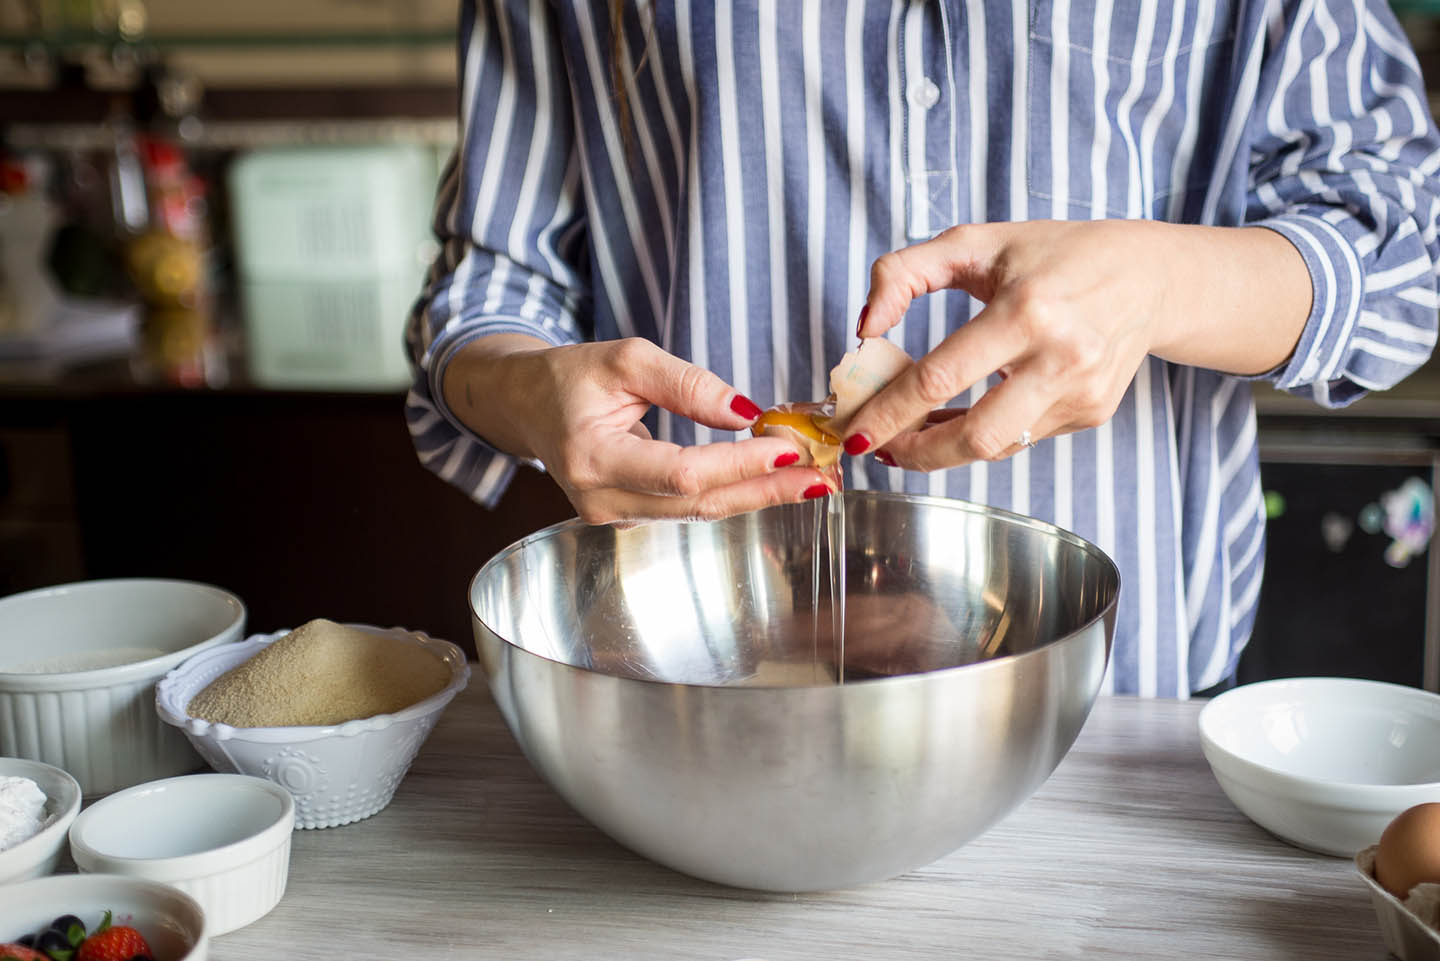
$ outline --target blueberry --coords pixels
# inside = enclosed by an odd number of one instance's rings
[[[64,936],[71,947],[76,948],[85,940],[87,933],[84,923],[77,917],[73,915],[65,915],[55,919],[51,924],[49,930],[56,931]]]
[[[37,939],[36,934],[26,934],[16,939],[16,944],[27,947],[33,948]]]
[[[65,933],[59,931],[52,928],[43,932],[38,936],[34,945],[34,949],[62,961],[71,957],[75,951],[75,947]]]
[[[76,916],[67,914],[56,918],[48,927],[68,934],[72,927],[78,927],[83,938],[85,930],[85,926],[81,919]]]

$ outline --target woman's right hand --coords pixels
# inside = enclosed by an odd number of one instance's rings
[[[446,404],[463,423],[493,446],[514,455],[539,459],[586,523],[626,523],[659,518],[711,519],[825,495],[832,487],[814,467],[789,467],[799,459],[799,449],[787,439],[764,437],[686,447],[653,439],[641,420],[653,404],[712,428],[734,431],[748,429],[760,412],[756,405],[712,373],[675,357],[649,341],[637,338],[555,347],[523,334],[497,334],[476,339],[460,350],[447,366],[443,388]]]

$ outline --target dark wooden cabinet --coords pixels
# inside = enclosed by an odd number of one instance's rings
[[[274,631],[315,617],[424,630],[473,650],[466,595],[469,580],[488,557],[522,536],[574,513],[556,486],[544,475],[522,468],[497,510],[487,511],[422,468],[412,451],[398,395],[242,391],[123,390],[114,392],[10,393],[0,400],[0,587],[4,593],[78,579],[126,576],[166,576],[206,581],[233,591],[247,604],[251,632]]]
[[[81,579],[126,576],[165,576],[201,580],[232,590],[247,603],[253,633],[291,627],[313,617],[421,629],[473,649],[466,594],[470,577],[497,551],[540,528],[574,514],[548,476],[522,468],[496,510],[485,510],[423,468],[412,451],[399,394],[287,392],[240,389],[188,391],[107,382],[30,389],[0,386],[0,594]],[[1343,674],[1440,687],[1440,560],[1427,551],[1399,570],[1381,560],[1385,538],[1357,533],[1341,550],[1327,549],[1319,535],[1327,512],[1354,519],[1363,505],[1413,475],[1433,483],[1440,465],[1440,405],[1427,398],[1423,405],[1365,419],[1262,410],[1262,474],[1268,489],[1284,494],[1287,512],[1270,521],[1266,576],[1254,639],[1240,666],[1241,681],[1300,674]],[[1389,403],[1414,404],[1399,390]]]

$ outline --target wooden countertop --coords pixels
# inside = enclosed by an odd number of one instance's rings
[[[445,958],[556,961],[588,959],[938,959],[1073,958],[1386,959],[1365,886],[1348,861],[1297,851],[1251,824],[1224,798],[1201,754],[1195,720],[1202,703],[1102,697],[1072,751],[1036,795],[990,832],[935,864],[892,881],[832,893],[780,896],[729,889],[687,878],[633,855],[578,817],[533,772],[513,742],[478,675],[446,713],[389,807],[369,820],[340,828],[295,833],[287,895],[270,915],[211,944],[214,961],[289,957],[323,959]]]

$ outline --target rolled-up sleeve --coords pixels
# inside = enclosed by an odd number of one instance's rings
[[[1280,3],[1271,11],[1266,55],[1251,123],[1251,180],[1246,220],[1284,234],[1302,255],[1313,284],[1313,307],[1292,358],[1268,376],[1280,389],[1308,395],[1327,408],[1345,406],[1371,390],[1388,389],[1426,361],[1436,341],[1440,206],[1440,147],[1415,55],[1384,0]]]
[[[406,327],[405,345],[414,366],[414,380],[406,401],[406,421],[422,464],[487,507],[495,505],[518,463],[467,429],[446,406],[442,388],[446,367],[459,349],[479,337],[501,333],[525,333],[559,346],[585,339],[588,292],[582,267],[585,227],[570,95],[550,3],[539,0],[465,0],[460,18],[461,93],[459,143],[441,179],[433,227],[442,245]]]

